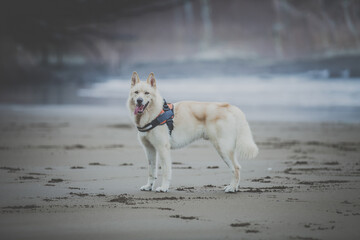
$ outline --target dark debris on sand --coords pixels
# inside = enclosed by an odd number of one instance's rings
[[[220,167],[218,166],[208,166],[207,169],[218,169]]]
[[[300,175],[305,172],[309,172],[324,171],[342,171],[342,169],[340,168],[335,168],[322,167],[318,168],[288,168],[284,170],[284,173],[289,174],[296,175]]]
[[[87,193],[79,193],[71,192],[68,194],[81,197],[89,196],[89,194]]]
[[[25,170],[21,168],[6,167],[0,167],[0,169],[5,170],[7,170],[9,174],[10,173],[14,173],[15,172]]]
[[[196,189],[193,187],[179,187],[175,189],[178,191],[191,191],[192,193],[192,190]]]
[[[166,211],[174,211],[174,209],[165,207],[142,207],[136,206],[134,207],[130,207],[133,209],[156,209]]]
[[[93,162],[88,164],[91,166],[105,166],[105,164],[102,164],[97,162]]]
[[[322,164],[327,165],[339,165],[339,162],[335,161],[330,161],[332,162],[325,162]]]
[[[232,227],[246,227],[252,225],[250,223],[246,222],[242,223],[233,223],[229,225]]]
[[[133,166],[133,163],[123,163],[118,166]]]
[[[297,161],[293,164],[296,165],[306,165],[309,163],[306,161]]]
[[[263,187],[257,188],[247,187],[246,190],[242,190],[241,192],[257,193],[268,192],[276,192],[288,189],[292,189],[294,187],[280,186],[274,186],[270,187]]]
[[[39,206],[35,205],[25,205],[23,206],[11,206],[3,207],[3,209],[10,209],[14,210],[23,209],[33,209],[40,208]]]
[[[84,167],[80,166],[73,166],[69,169],[84,169]]]
[[[270,179],[270,177],[268,176],[264,178],[253,179],[250,181],[255,182],[266,183],[270,183],[271,181],[267,179]]]
[[[52,179],[47,182],[50,183],[59,183],[65,181],[63,179],[59,178],[52,178]]]
[[[28,173],[28,175],[32,175],[41,176],[46,176],[46,174],[42,173],[36,173],[30,172],[32,173]]]
[[[151,200],[155,201],[159,201],[174,200],[182,200],[186,198],[182,197],[178,197],[180,198],[175,197],[171,196],[173,197],[161,197],[147,198],[141,199],[144,200],[148,200],[152,201]]]
[[[182,165],[184,163],[178,162],[172,162],[173,165]]]
[[[185,220],[199,220],[199,219],[198,217],[190,216],[173,215],[168,216],[171,218],[177,218]]]
[[[131,196],[127,194],[123,194],[119,195],[119,196],[115,198],[110,200],[109,202],[112,202],[123,203],[127,205],[135,205],[134,199],[133,196]]]
[[[85,146],[81,144],[73,144],[75,145],[64,146],[64,149],[68,150],[79,149],[85,149]]]
[[[28,176],[21,176],[20,175],[19,180],[39,180],[39,178],[38,177]]]
[[[309,185],[320,184],[333,184],[346,183],[350,181],[344,180],[326,180],[324,181],[301,181],[297,184]]]
[[[188,167],[173,167],[173,169],[192,169],[192,167],[190,166],[186,166]]]

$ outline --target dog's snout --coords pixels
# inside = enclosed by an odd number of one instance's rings
[[[138,99],[137,97],[137,101],[138,105],[141,105],[143,101],[143,98],[139,97]]]

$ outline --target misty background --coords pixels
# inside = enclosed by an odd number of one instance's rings
[[[49,1],[45,0],[9,0],[0,2],[0,108],[13,108],[75,106],[79,109],[94,106],[127,114],[125,107],[132,72],[136,70],[144,81],[150,72],[154,72],[163,96],[170,102],[185,100],[214,101],[226,101],[238,106],[244,111],[250,120],[322,121],[359,122],[360,118],[360,2],[348,0],[302,0],[243,1],[231,0],[220,1],[212,0],[154,0],[150,1],[80,0]]]

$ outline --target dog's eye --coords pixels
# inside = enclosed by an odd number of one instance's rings
[[[145,95],[148,95],[149,93],[150,92],[145,92]]]
[[[136,91],[133,93],[137,94],[140,92]]]

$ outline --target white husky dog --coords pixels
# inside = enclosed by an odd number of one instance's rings
[[[205,139],[211,142],[221,157],[231,170],[233,174],[232,179],[229,185],[224,188],[225,192],[237,192],[240,179],[240,171],[241,167],[238,162],[237,157],[246,158],[254,158],[258,153],[258,148],[254,140],[248,123],[242,111],[238,108],[227,103],[182,101],[173,105],[174,114],[173,123],[174,129],[170,133],[167,124],[159,125],[149,131],[143,132],[138,131],[138,137],[140,142],[143,146],[149,163],[149,174],[147,184],[141,187],[140,190],[147,191],[154,190],[154,184],[157,177],[157,157],[160,161],[162,176],[162,183],[160,187],[156,188],[156,192],[167,192],[169,188],[172,172],[170,150],[183,147],[198,139]],[[141,129],[148,125],[159,116],[163,109],[163,100],[156,86],[156,81],[153,73],[150,74],[146,82],[141,82],[137,73],[134,71],[131,81],[131,87],[127,104],[132,118],[136,126]]]

